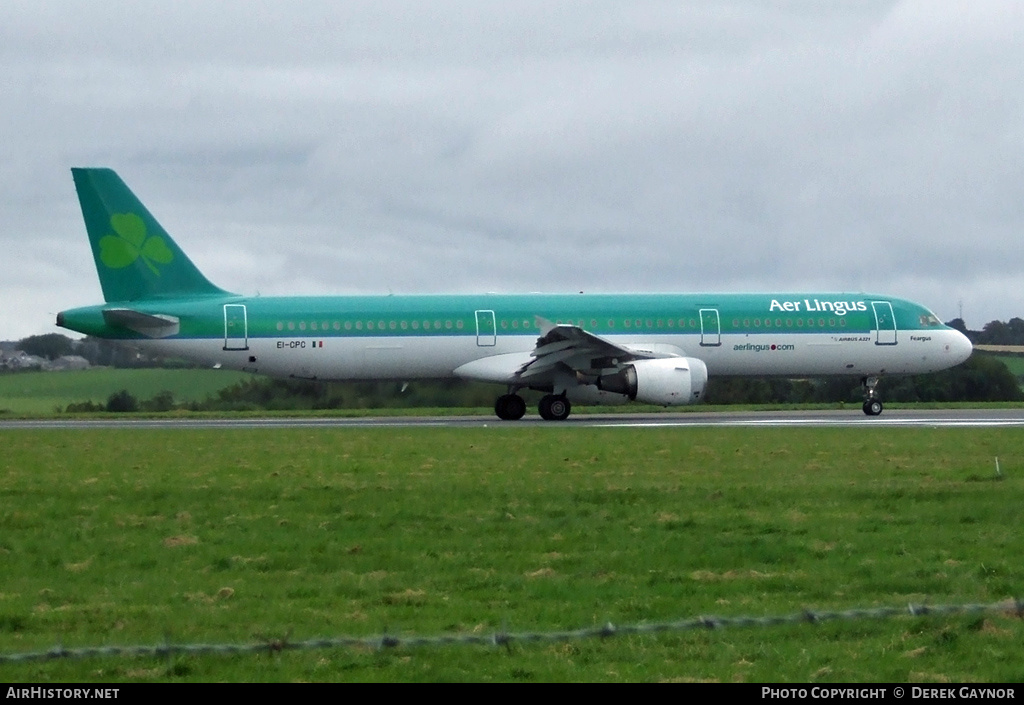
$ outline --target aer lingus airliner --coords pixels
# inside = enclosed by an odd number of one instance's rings
[[[566,420],[573,403],[622,403],[633,400],[656,405],[685,405],[702,401],[709,374],[800,377],[846,375],[861,377],[866,415],[882,413],[875,386],[880,375],[931,372],[957,365],[971,355],[971,342],[921,305],[892,296],[855,293],[528,294],[302,297],[240,296],[211,284],[112,169],[72,169],[106,304],[61,311],[56,322],[64,328],[215,366],[286,378],[318,380],[353,380],[466,378],[505,385],[508,391],[496,399],[495,412],[503,420],[520,419],[527,409],[519,390],[543,390],[538,412],[546,420]]]

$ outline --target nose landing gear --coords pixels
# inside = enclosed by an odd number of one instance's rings
[[[880,379],[873,377],[866,377],[862,379],[862,386],[864,390],[864,396],[865,400],[862,408],[865,415],[872,416],[877,416],[881,414],[883,410],[883,404],[878,398],[876,388]]]

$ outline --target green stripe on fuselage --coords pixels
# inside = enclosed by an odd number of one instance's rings
[[[69,310],[61,313],[64,327],[98,337],[124,339],[145,339],[144,335],[106,325],[101,313],[104,308],[127,308],[145,313],[174,316],[180,320],[180,333],[173,338],[219,338],[224,336],[224,304],[245,305],[248,338],[279,338],[477,336],[478,315],[486,319],[493,310],[497,336],[538,335],[537,316],[555,323],[571,323],[601,336],[696,334],[707,333],[715,316],[702,315],[702,310],[716,310],[721,335],[743,334],[864,333],[877,329],[873,302],[888,302],[892,306],[896,329],[904,331],[945,329],[929,310],[908,300],[866,294],[804,293],[782,294],[583,294],[359,296],[343,297],[206,297],[132,301]]]

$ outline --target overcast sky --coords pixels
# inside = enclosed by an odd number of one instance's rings
[[[1016,1],[794,2],[703,0],[692,2],[417,1],[411,2],[155,2],[3,0],[0,11],[0,340],[53,331],[56,311],[102,301],[69,169],[73,166],[112,166],[211,280],[232,292],[271,294],[572,291],[872,291],[917,299],[948,321],[962,312],[970,328],[1024,314],[1024,4]]]

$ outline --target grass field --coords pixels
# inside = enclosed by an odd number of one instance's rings
[[[1012,374],[1019,378],[1024,378],[1024,356],[1018,355],[1007,355],[993,354],[989,354],[1005,364]]]
[[[1019,526],[1024,470],[1024,435],[1013,429],[590,429],[504,428],[468,429],[0,431],[0,654],[110,644],[217,643],[312,637],[539,631],[669,620],[702,615],[739,616],[920,603],[992,602],[1022,594],[1024,538]],[[994,614],[982,617],[912,618],[622,637],[569,643],[388,649],[341,649],[268,655],[105,658],[0,665],[0,682],[38,681],[445,680],[553,681],[1013,681],[1024,679],[1019,650],[1024,626],[1015,616]]]
[[[0,375],[0,410],[18,414],[50,414],[58,407],[63,408],[72,403],[87,401],[104,404],[110,395],[125,388],[139,400],[150,399],[164,390],[171,391],[176,402],[201,400],[223,388],[252,376],[241,372],[206,369],[130,369],[96,368],[88,370],[60,372],[34,372]]]

